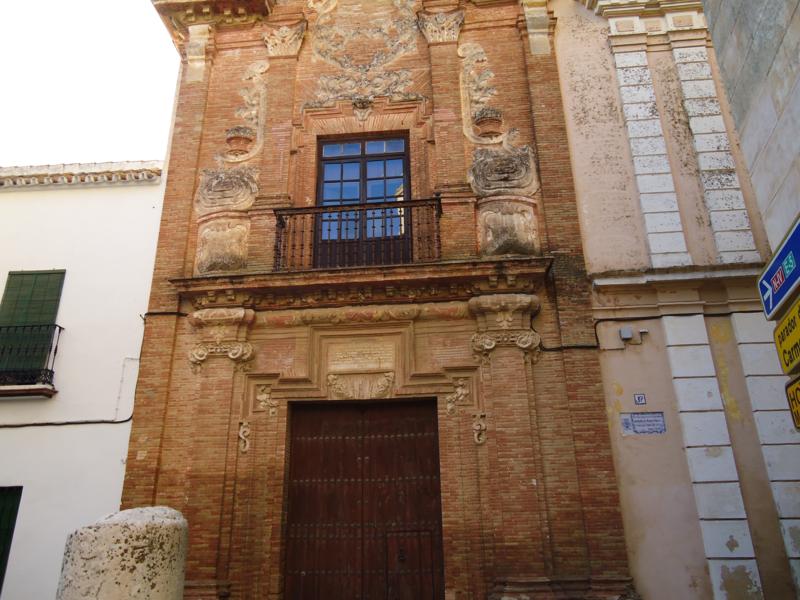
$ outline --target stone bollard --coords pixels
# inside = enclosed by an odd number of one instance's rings
[[[148,507],[127,510],[112,514],[91,525],[76,530],[67,539],[57,596],[57,600],[83,600],[88,597],[103,600],[180,600],[183,596],[185,562],[188,544],[188,525],[180,512],[167,507]]]

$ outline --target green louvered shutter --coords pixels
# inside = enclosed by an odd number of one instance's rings
[[[22,492],[22,487],[0,487],[0,592],[2,592],[2,588],[5,575],[19,506]]]
[[[65,270],[54,271],[14,272],[9,273],[4,294],[0,303],[0,373],[17,373],[11,381],[18,383],[33,383],[28,378],[37,378],[36,372],[44,368],[46,363],[53,337],[53,330],[60,300],[65,274]]]

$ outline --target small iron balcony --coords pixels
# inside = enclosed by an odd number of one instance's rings
[[[46,325],[12,325],[0,326],[0,386],[43,385],[52,385],[54,374],[53,368],[60,334],[63,328],[54,324]]]
[[[284,209],[276,209],[275,271],[293,271],[404,264],[437,261],[441,255],[439,224],[441,213],[441,202],[438,197],[430,199]]]

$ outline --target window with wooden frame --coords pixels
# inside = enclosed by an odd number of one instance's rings
[[[404,135],[395,136],[321,140],[319,144],[317,205],[331,209],[319,213],[315,228],[315,266],[320,267],[333,267],[357,265],[406,263],[411,260],[411,245],[409,212],[399,204],[410,200],[410,186],[408,162],[408,140]]]

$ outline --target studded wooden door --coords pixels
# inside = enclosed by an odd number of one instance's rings
[[[343,404],[335,403],[294,406],[291,413],[291,428],[285,594],[285,600],[439,600],[444,597],[437,422],[434,402],[412,402]]]

